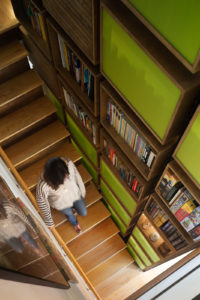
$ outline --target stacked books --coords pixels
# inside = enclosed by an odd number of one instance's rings
[[[96,140],[95,127],[91,120],[90,119],[87,114],[82,108],[64,88],[63,89],[65,100],[65,102],[68,108],[72,111],[81,122],[82,126],[86,129],[91,136],[93,140],[93,143],[96,144]]]
[[[152,150],[150,146],[145,140],[143,136],[137,131],[130,121],[125,115],[118,107],[118,106],[112,103],[109,99],[107,102],[107,115],[106,117],[109,123],[133,150],[133,151],[137,156],[137,157],[141,159],[144,164],[151,168],[155,159],[156,155],[155,154]]]
[[[81,87],[82,91],[84,91],[88,96],[91,100],[94,100],[94,77],[91,72],[85,64],[81,62],[81,61],[74,53],[65,43],[61,36],[58,33],[58,38],[60,53],[61,55],[62,67],[68,71]]]
[[[139,196],[141,191],[142,185],[139,183],[137,178],[130,169],[126,167],[124,163],[123,163],[114,149],[106,139],[104,139],[104,152],[111,162],[112,164],[116,169],[119,173],[122,178],[126,183],[131,190],[138,196]]]
[[[175,249],[178,250],[186,246],[187,244],[181,235],[177,230],[171,223],[169,220],[168,216],[166,214],[155,201],[151,201],[150,205],[147,207],[147,211],[148,213],[151,217],[155,225],[160,228],[160,229],[165,235]]]
[[[166,201],[169,204],[171,212],[173,213],[176,218],[184,228],[191,236],[195,241],[200,239],[200,207],[197,202],[189,192],[178,179],[171,170],[167,170],[162,179],[159,186],[159,190],[161,195]]]
[[[36,9],[30,1],[31,0],[24,0],[24,5],[23,7],[25,11],[25,15],[28,16],[29,19],[31,23],[34,30],[41,36],[44,41],[46,41],[46,35],[45,31],[43,18],[42,16]]]

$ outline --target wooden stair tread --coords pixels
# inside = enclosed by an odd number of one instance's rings
[[[34,70],[29,70],[25,72],[8,80],[0,85],[0,108],[15,100],[20,97],[21,97],[36,88],[42,85],[44,83],[43,82]]]
[[[5,116],[0,119],[0,143],[4,142],[5,141],[16,134],[22,132],[26,129],[29,128],[38,122],[44,119],[49,116],[55,112],[56,112],[56,108],[55,107],[46,96],[43,96],[31,102],[11,113]]]
[[[101,199],[101,195],[97,190],[94,184],[95,183],[89,182],[91,183],[86,186],[86,192],[85,203],[87,207],[88,207],[96,202]],[[56,227],[62,224],[67,221],[66,217],[60,212],[54,209],[52,209],[52,217],[54,221]]]
[[[71,242],[67,245],[71,252],[73,253],[74,257],[78,259],[89,251],[105,241],[119,232],[119,230],[112,220],[111,218],[108,218],[93,228],[89,231],[80,236],[76,239]]]
[[[19,41],[15,40],[0,47],[0,70],[2,70],[14,63],[27,57],[28,55],[28,53],[24,46],[19,43]]]
[[[70,135],[70,134],[59,120],[57,120],[30,135],[24,139],[12,145],[5,150],[5,151],[9,158],[16,168],[20,167],[22,163],[26,162],[28,160],[32,157],[35,156],[40,153],[54,145]]]
[[[119,300],[124,299],[130,295],[131,293],[132,295],[133,290],[131,287],[133,283],[133,278],[134,278],[139,275],[138,274],[135,269],[137,268],[134,263],[128,266],[108,279],[97,286],[96,289],[101,298],[105,300],[112,300],[114,299]]]
[[[60,144],[58,148],[36,162],[32,164],[28,167],[19,172],[21,176],[27,185],[29,189],[33,189],[36,185],[41,172],[43,169],[45,163],[49,158],[54,157],[58,157],[62,156],[66,157],[70,157],[71,159],[74,163],[80,160],[81,158],[80,154],[77,151],[71,143],[67,140]]]
[[[88,278],[94,286],[95,287],[97,287],[101,282],[105,281],[116,273],[121,271],[124,268],[133,263],[133,259],[132,258],[128,252],[126,248],[121,251],[113,256],[105,262],[101,264],[97,267],[91,271],[86,274]]]
[[[92,180],[92,177],[85,167],[81,164],[77,166],[77,168],[81,176],[84,183],[85,184],[86,184]]]
[[[115,255],[120,251],[126,248],[126,244],[123,241],[118,234],[114,235],[114,236],[102,243],[94,249],[89,252],[85,255],[81,257],[78,261],[80,265],[86,274],[99,265],[104,262],[108,259]]]
[[[98,202],[92,205],[88,208],[88,212],[86,217],[78,216],[77,217],[78,220],[82,229],[82,234],[95,226],[110,216],[109,212],[100,200]],[[60,234],[62,238],[65,243],[68,243],[79,236],[75,231],[72,225],[68,222],[67,222],[57,228],[58,233]]]
[[[18,26],[19,25],[19,21],[16,18],[13,10],[12,5],[10,0],[8,1],[9,0],[5,1],[1,1],[0,14],[0,21],[1,19],[0,26],[0,34],[2,34],[8,32],[12,29]]]

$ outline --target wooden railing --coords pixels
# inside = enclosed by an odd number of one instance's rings
[[[50,228],[50,229],[52,233],[69,258],[73,263],[76,268],[88,286],[92,291],[96,297],[97,299],[101,300],[101,298],[90,281],[89,280],[82,269],[69,249],[56,229],[54,225],[53,227]],[[0,155],[4,161],[10,171],[11,171],[15,178],[18,183],[24,191],[36,209],[38,213],[42,216],[41,212],[37,204],[36,200],[34,196],[24,181],[21,177],[16,169],[0,145]],[[77,278],[75,276],[69,268],[67,265],[67,270],[70,276],[69,275],[70,280],[73,280],[74,282],[78,282]],[[62,257],[63,263],[66,267],[66,262]],[[60,254],[59,257],[61,257]],[[55,245],[54,248],[55,250]]]

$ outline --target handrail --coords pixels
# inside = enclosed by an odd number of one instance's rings
[[[101,298],[87,277],[79,264],[65,243],[56,229],[54,225],[53,227],[50,228],[50,229],[56,239],[65,252],[73,263],[85,281],[97,298],[99,300],[101,300]],[[6,164],[18,182],[24,190],[28,197],[31,201],[40,215],[42,215],[35,198],[31,191],[30,191],[28,187],[10,160],[7,155],[4,151],[0,145],[0,154]]]

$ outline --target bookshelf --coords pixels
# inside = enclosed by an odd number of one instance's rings
[[[161,145],[144,124],[140,120],[130,109],[120,96],[116,92],[109,84],[109,83],[105,81],[100,84],[100,96],[101,100],[100,111],[100,118],[101,124],[120,148],[123,149],[123,152],[134,165],[146,180],[149,180],[156,177],[161,171],[166,160],[172,152],[175,141],[172,142],[165,145]],[[133,151],[133,147],[128,144],[124,138],[122,138],[110,123],[107,117],[108,101],[111,101],[125,116],[128,121],[134,128],[150,148],[154,154],[155,158],[153,162],[151,167],[147,167],[147,161],[145,164],[142,160],[138,155],[138,153]],[[136,144],[137,140],[134,140],[135,144]],[[144,149],[145,142],[143,147]]]
[[[98,118],[99,112],[99,85],[101,78],[98,67],[92,65],[90,61],[87,58],[74,43],[70,38],[52,19],[48,18],[47,21],[51,44],[53,57],[55,66],[59,73],[70,86],[78,93],[80,98],[94,116]]]
[[[200,241],[200,193],[199,189],[195,186],[193,182],[176,162],[177,161],[171,161],[167,166],[164,171],[160,179],[157,184],[155,189],[164,204],[172,215],[177,224],[181,226],[187,236],[191,239],[190,244],[196,243],[200,244],[199,239]],[[181,186],[176,188],[177,183],[181,183]],[[171,190],[174,193],[169,194]],[[196,232],[196,238],[193,238]]]
[[[20,22],[25,28],[29,33],[32,39],[43,53],[48,59],[50,62],[52,59],[51,52],[49,44],[49,40],[47,31],[46,18],[46,12],[40,0],[11,0],[13,7],[16,16]]]
[[[87,0],[83,1],[65,0],[56,0],[58,1],[50,0],[42,0],[43,5],[49,13],[63,29],[74,42],[83,52],[91,62],[95,65],[99,63],[99,1],[93,0]]]
[[[93,116],[87,108],[81,101],[77,95],[67,83],[59,76],[58,75],[61,93],[61,96],[63,100],[64,110],[68,112],[68,113],[82,132],[93,145],[98,152],[99,148],[100,142],[100,137],[99,135],[100,131],[99,127],[100,127],[99,121]]]
[[[200,70],[200,65],[199,38],[198,34],[200,27],[200,23],[198,13],[200,9],[200,3],[197,1],[189,1],[185,0],[180,3],[172,0],[162,3],[158,0],[150,4],[152,5],[147,5],[146,1],[130,0],[121,0],[141,21],[180,61],[190,71],[194,73]]]
[[[102,0],[100,12],[101,14],[101,62],[100,67],[102,73],[112,86],[116,89],[123,99],[144,123],[160,143],[165,144],[170,140],[180,135],[185,125],[185,119],[194,104],[195,98],[199,92],[200,74],[191,74],[151,33],[121,2]],[[162,114],[162,122],[159,121]]]
[[[200,105],[199,105],[196,110],[187,128],[178,144],[176,149],[174,153],[173,152],[173,157],[175,160],[184,171],[198,188],[200,188],[200,170],[198,166],[200,165],[199,153],[200,137]]]

